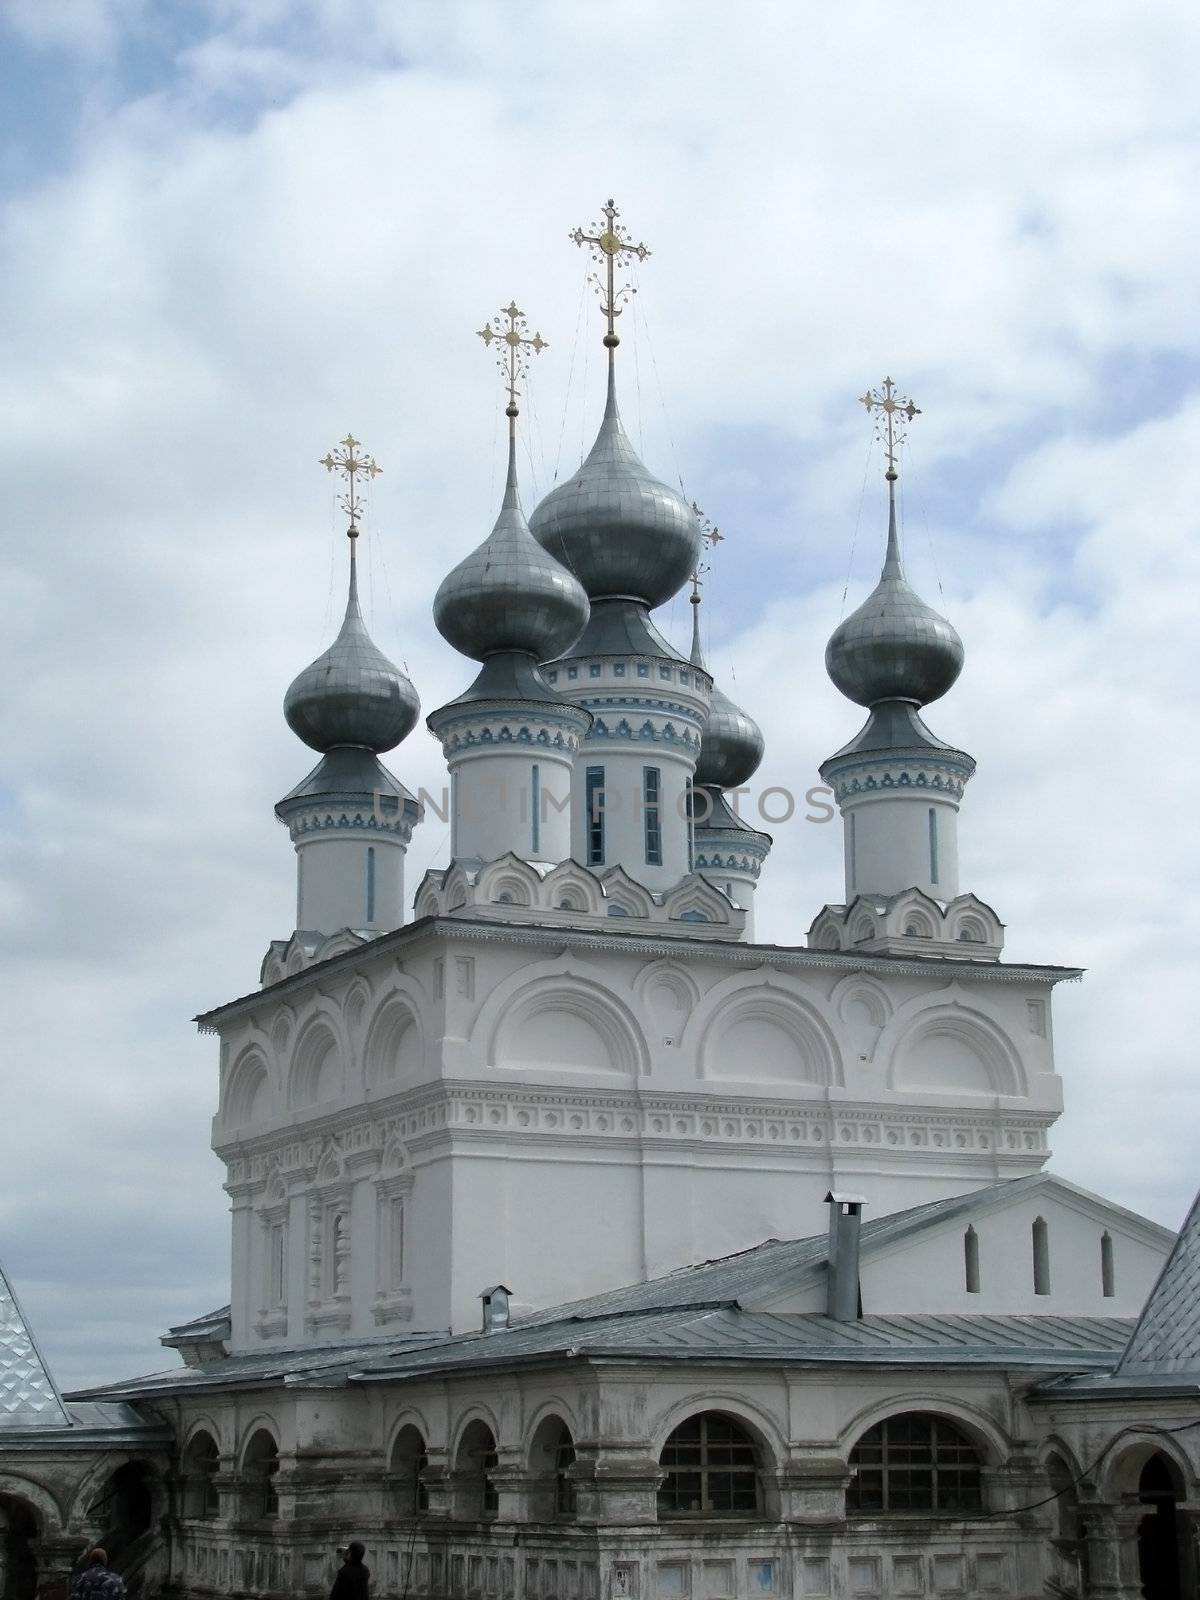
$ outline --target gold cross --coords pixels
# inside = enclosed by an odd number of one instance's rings
[[[361,508],[358,497],[356,479],[360,475],[370,478],[377,476],[382,470],[371,456],[363,456],[356,454],[361,442],[348,433],[338,446],[318,462],[331,473],[336,472],[348,482],[347,493],[338,496],[338,503],[349,515],[348,537],[355,540],[360,533],[357,524]]]
[[[528,374],[528,349],[537,355],[549,345],[537,331],[530,337],[526,318],[512,300],[509,305],[478,331],[478,335],[489,349],[497,342],[496,362],[508,392],[508,404],[506,412],[511,422],[518,414],[517,400],[518,390],[517,383]]]
[[[713,524],[694,500],[691,508],[700,526],[701,532],[701,557],[692,575],[693,597],[698,603],[699,593],[703,579],[711,569],[711,563],[704,558],[716,545],[725,540],[726,536],[721,533],[719,527]]]
[[[870,389],[859,399],[871,414],[875,415],[876,436],[884,445],[888,467],[885,477],[890,484],[897,480],[896,463],[898,451],[906,436],[907,423],[922,412],[910,399],[897,394],[891,377],[886,377],[883,383],[882,393]]]
[[[579,246],[590,245],[592,260],[605,268],[605,280],[601,280],[598,274],[593,274],[592,279],[601,298],[601,312],[606,316],[608,325],[604,343],[611,349],[620,342],[614,328],[615,317],[620,314],[623,302],[637,291],[631,284],[615,291],[614,270],[618,258],[625,253],[634,256],[642,263],[651,253],[644,244],[630,241],[626,228],[616,220],[619,214],[611,197],[602,208],[606,224],[596,233],[588,233],[578,227],[567,236]]]

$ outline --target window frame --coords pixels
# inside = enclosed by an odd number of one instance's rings
[[[883,1418],[862,1433],[847,1458],[852,1475],[846,1491],[846,1510],[849,1517],[875,1518],[947,1516],[958,1517],[984,1512],[983,1478],[984,1456],[974,1441],[955,1420],[930,1412],[899,1412]],[[927,1431],[926,1440],[900,1437],[901,1429],[912,1431],[917,1423]],[[922,1480],[929,1486],[927,1495],[919,1494],[915,1484]],[[950,1479],[958,1479],[957,1489],[950,1488]],[[879,1482],[867,1487],[868,1475]],[[863,1452],[869,1452],[870,1460],[862,1461]]]
[[[658,1521],[691,1520],[750,1520],[764,1517],[761,1448],[739,1417],[717,1410],[694,1413],[672,1429],[658,1457],[665,1474],[657,1492]],[[698,1480],[699,1505],[680,1505],[680,1480]],[[739,1489],[744,1495],[748,1485],[752,1492],[753,1504],[735,1504]],[[713,1480],[727,1479],[726,1492],[714,1497]],[[715,1424],[719,1424],[728,1432],[729,1438],[709,1438]],[[728,1452],[730,1459],[714,1459],[714,1453]],[[696,1456],[694,1460],[680,1459],[690,1452]],[[742,1460],[733,1459],[733,1452],[740,1453]]]
[[[658,766],[643,766],[642,798],[643,802],[645,864],[652,866],[663,866],[663,848],[661,818],[661,797],[662,791],[661,770]]]

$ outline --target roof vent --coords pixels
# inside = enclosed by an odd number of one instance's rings
[[[501,1284],[484,1290],[481,1295],[482,1309],[482,1332],[493,1333],[507,1330],[510,1325],[510,1301],[511,1291],[505,1286]]]
[[[826,1314],[837,1320],[851,1321],[861,1319],[862,1309],[859,1263],[861,1212],[867,1201],[863,1196],[831,1191],[824,1198],[830,1209]]]

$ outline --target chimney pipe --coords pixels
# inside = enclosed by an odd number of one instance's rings
[[[862,1315],[859,1264],[861,1212],[867,1201],[863,1196],[831,1191],[824,1197],[830,1208],[826,1314],[835,1320],[857,1321]]]
[[[484,1290],[481,1295],[482,1307],[482,1332],[493,1333],[507,1330],[510,1325],[510,1300],[511,1292],[506,1286],[499,1284]]]

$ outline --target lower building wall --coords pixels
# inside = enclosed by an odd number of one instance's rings
[[[373,1595],[408,1600],[654,1600],[739,1600],[746,1597],[860,1597],[864,1600],[948,1596],[1041,1597],[1053,1554],[1039,1531],[945,1523],[940,1528],[920,1521],[903,1533],[867,1524],[830,1532],[767,1525],[710,1524],[681,1532],[674,1527],[620,1529],[498,1523],[441,1529],[428,1522],[354,1531],[366,1546]],[[184,1600],[202,1600],[217,1594],[324,1596],[338,1568],[334,1546],[320,1536],[242,1541],[213,1531],[207,1535],[182,1532],[175,1581]]]

